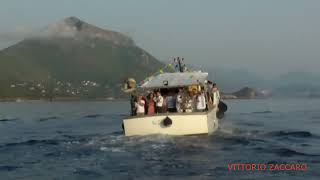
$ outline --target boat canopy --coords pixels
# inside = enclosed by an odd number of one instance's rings
[[[159,74],[159,75],[147,78],[140,86],[140,88],[147,89],[168,88],[182,87],[194,85],[198,85],[205,84],[207,80],[208,76],[208,73],[204,72],[176,72],[174,73],[167,73]]]

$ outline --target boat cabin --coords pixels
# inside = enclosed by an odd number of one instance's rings
[[[208,73],[202,72],[177,72],[173,73],[163,73],[156,76],[149,77],[138,86],[136,91],[132,93],[131,100],[131,116],[149,116],[166,113],[166,114],[175,113],[183,113],[206,112],[213,109],[211,96],[210,87],[207,80],[208,77]],[[142,106],[144,106],[144,110],[143,112]]]

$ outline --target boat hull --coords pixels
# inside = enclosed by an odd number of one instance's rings
[[[130,117],[123,120],[123,124],[124,130],[126,136],[145,135],[157,134],[176,135],[185,135],[204,134],[208,134],[212,133],[218,129],[218,120],[216,116],[216,110],[212,110],[208,112],[181,113],[176,113],[162,114],[150,116]],[[169,124],[165,123],[165,119],[169,120]]]

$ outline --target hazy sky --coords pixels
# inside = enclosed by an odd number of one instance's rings
[[[250,71],[259,72],[264,75],[269,74],[273,75],[289,71],[308,71],[317,72],[320,67],[320,0],[222,0],[218,1],[210,0],[75,0],[1,0],[0,13],[0,47],[4,47],[28,34],[31,30],[40,28],[69,16],[76,16],[85,21],[101,27],[122,32],[133,37],[137,44],[148,51],[159,59],[165,61],[171,56],[180,55],[185,57],[190,63],[199,65],[240,69],[250,69]]]

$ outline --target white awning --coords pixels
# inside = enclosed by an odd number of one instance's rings
[[[204,84],[208,77],[208,73],[200,72],[187,72],[179,73],[181,72],[177,72],[175,73],[166,73],[160,74],[156,76],[147,78],[140,86],[140,88],[154,89],[159,88],[166,88],[181,87],[193,85]]]

